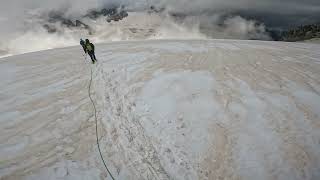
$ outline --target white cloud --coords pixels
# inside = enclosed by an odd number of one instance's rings
[[[316,22],[320,19],[320,0],[307,0],[303,1],[297,0],[236,0],[168,0],[54,0],[31,0],[25,1],[19,0],[1,1],[0,12],[0,44],[10,44],[11,48],[19,47],[19,50],[26,48],[17,43],[26,41],[33,42],[36,46],[33,47],[42,48],[41,41],[32,41],[32,35],[41,31],[41,24],[34,25],[36,20],[29,16],[30,11],[41,12],[47,12],[53,10],[61,10],[67,14],[81,19],[81,14],[92,8],[97,8],[112,4],[124,4],[135,10],[147,8],[153,5],[166,8],[166,12],[174,12],[183,13],[188,16],[178,22],[169,18],[157,28],[162,33],[156,37],[162,38],[169,37],[180,37],[183,31],[189,36],[201,37],[209,35],[209,37],[218,38],[253,39],[268,39],[265,25],[259,23],[256,21],[265,22],[267,26],[271,25],[284,27],[304,23]],[[77,42],[78,36],[65,33],[73,33],[62,30],[64,34],[60,36],[56,35],[46,36],[46,32],[42,32],[41,36],[47,43],[42,43],[45,47],[50,46],[52,42],[58,42],[59,46],[63,46],[65,41],[67,46]],[[110,32],[108,26],[100,25],[108,29],[98,29],[102,32]],[[32,22],[29,24],[25,21]],[[119,31],[123,34],[126,32]],[[27,50],[32,52],[32,49]],[[14,43],[7,43],[9,41]]]

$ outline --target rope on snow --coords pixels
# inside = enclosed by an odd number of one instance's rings
[[[115,180],[112,174],[107,166],[102,154],[100,146],[99,138],[98,133],[98,127],[97,112],[95,104],[91,96],[91,92],[92,78],[93,74],[92,65],[91,68],[91,76],[89,85],[88,90],[88,94],[90,99],[93,106],[95,119],[96,129],[96,141],[98,149],[100,156],[101,159],[108,173],[112,179],[113,180]],[[85,60],[86,58],[88,56],[85,56]]]

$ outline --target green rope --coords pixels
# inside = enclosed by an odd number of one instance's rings
[[[112,180],[115,180],[113,176],[108,168],[104,159],[102,155],[101,148],[100,150],[100,145],[98,133],[98,127],[97,112],[95,104],[91,96],[91,90],[92,78],[93,74],[92,67],[91,68],[91,77],[88,90],[89,97],[92,103],[94,110],[95,119],[96,127],[96,141],[100,156],[103,163],[106,169],[110,176],[111,176]]]

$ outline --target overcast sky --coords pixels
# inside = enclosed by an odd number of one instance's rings
[[[40,20],[47,19],[45,13],[53,10],[63,12],[63,15],[74,17],[74,19],[86,20],[81,18],[89,9],[96,8],[100,9],[113,4],[124,5],[129,9],[139,11],[154,6],[160,8],[166,8],[165,12],[174,13],[182,13],[189,16],[183,20],[183,28],[196,29],[198,33],[203,32],[205,26],[205,32],[209,32],[209,38],[260,39],[268,39],[269,35],[266,30],[273,29],[283,30],[292,27],[314,23],[320,23],[320,0],[0,0],[0,49],[14,54],[34,51],[46,49],[54,47],[63,47],[75,44],[78,40],[78,35],[59,26],[60,33],[56,34],[50,34],[44,30]],[[177,29],[165,29],[167,24],[163,23],[162,31],[164,29],[169,33]],[[103,26],[108,30],[107,26]],[[106,40],[102,38],[101,41]],[[26,43],[28,46],[26,50]]]
[[[198,1],[190,0],[148,0],[150,1],[154,1],[169,7],[174,11],[187,12],[196,12],[194,13],[209,12],[230,13],[234,13],[263,21],[265,23],[270,26],[280,26],[284,27],[317,22],[320,22],[320,0],[196,0]]]
[[[131,6],[139,7],[155,5],[167,7],[170,11],[179,12],[200,14],[205,12],[208,13],[229,13],[238,14],[243,16],[261,21],[268,26],[275,27],[285,27],[318,22],[320,21],[320,0],[53,0],[1,0],[0,13],[0,33],[7,31],[11,31],[19,26],[24,19],[27,12],[32,9],[56,9],[68,7],[70,13],[81,13],[91,8],[100,7],[104,4],[108,4],[118,2]]]

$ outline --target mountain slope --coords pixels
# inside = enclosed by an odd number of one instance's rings
[[[175,41],[155,41],[123,42],[97,45],[98,64],[93,65],[93,83],[92,94],[97,106],[102,152],[113,175],[118,179],[308,179],[320,179],[320,126],[319,122],[320,108],[320,46],[315,44],[223,40]],[[95,144],[95,126],[90,102],[87,93],[87,88],[90,77],[90,66],[81,55],[80,46],[8,57],[0,60],[1,73],[1,114],[0,177],[6,179],[103,179],[106,175]]]

